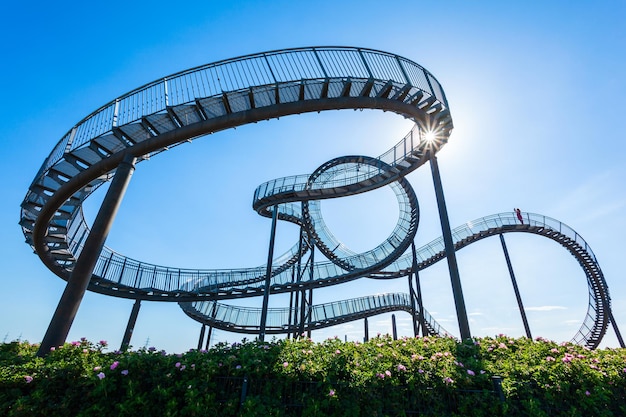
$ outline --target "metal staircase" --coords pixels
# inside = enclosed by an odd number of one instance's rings
[[[261,184],[254,193],[253,208],[268,218],[275,206],[278,211],[277,217],[308,229],[306,245],[297,245],[273,261],[270,291],[276,293],[334,285],[364,277],[387,279],[406,275],[412,268],[412,259],[403,254],[415,235],[418,217],[417,200],[404,176],[427,162],[447,141],[453,126],[446,98],[439,82],[421,66],[400,56],[370,49],[343,47],[315,47],[273,51],[230,59],[191,69],[154,81],[113,100],[86,117],[68,131],[56,145],[37,173],[22,203],[20,222],[26,241],[50,270],[63,279],[68,280],[90,231],[83,215],[82,204],[98,187],[113,178],[120,163],[129,155],[145,161],[162,151],[202,136],[246,124],[287,115],[338,109],[376,109],[394,112],[417,123],[396,145],[377,158],[343,157],[325,163],[313,174],[281,178]],[[125,256],[105,247],[100,254],[88,288],[96,292],[125,298],[189,303],[257,296],[264,293],[266,266],[225,270],[168,267],[145,263]],[[608,289],[594,255],[582,238],[564,224],[540,215],[526,214],[529,225],[518,225],[513,215],[503,214],[483,218],[455,229],[452,234],[458,249],[480,239],[500,233],[515,232],[535,233],[557,241],[578,259],[587,277],[590,293],[589,313],[574,340],[594,348],[606,330],[610,308]],[[339,245],[323,222],[316,206],[319,200],[364,192],[392,183],[402,209],[398,225],[390,237],[377,248],[364,254],[354,254]],[[330,261],[314,263],[311,278],[294,283],[291,271],[313,243],[326,255]],[[446,254],[440,239],[418,250],[418,268],[422,269],[442,259]],[[346,319],[336,315],[324,319],[329,322]],[[367,170],[357,171],[357,163],[367,163]],[[437,133],[432,141],[425,140],[425,133]],[[405,308],[398,302],[384,307]]]
[[[401,293],[388,293],[338,301],[310,306],[310,318],[304,325],[304,331],[321,329],[379,314],[396,311],[412,312],[409,294]],[[255,308],[237,307],[213,301],[202,301],[195,303],[180,303],[181,308],[187,315],[195,320],[221,330],[247,334],[258,334],[261,314],[261,309]],[[288,308],[274,308],[268,310],[266,333],[271,334],[279,334],[294,333],[300,329],[299,324],[293,322],[292,318],[296,316],[297,312]],[[451,337],[449,333],[424,310],[425,324],[429,334],[434,334]]]

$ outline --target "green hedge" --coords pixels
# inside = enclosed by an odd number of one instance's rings
[[[245,341],[231,345],[220,344],[207,351],[192,350],[183,354],[167,354],[152,348],[126,352],[105,352],[106,342],[92,343],[86,340],[69,343],[52,351],[44,358],[35,357],[38,346],[23,342],[0,343],[0,416],[211,416],[409,416],[626,416],[626,349],[601,349],[592,351],[569,343],[558,344],[544,339],[510,338],[502,335],[494,338],[477,338],[462,343],[450,338],[426,337],[392,340],[389,336],[378,337],[365,343],[343,342],[336,338],[315,344],[310,339],[276,340],[271,342]],[[502,376],[503,402],[494,389],[493,376]]]

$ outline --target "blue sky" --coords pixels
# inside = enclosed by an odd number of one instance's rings
[[[623,238],[626,234],[626,145],[621,121],[625,112],[626,74],[626,1],[471,2],[359,1],[302,2],[219,1],[203,2],[11,3],[0,18],[3,91],[0,159],[4,173],[0,215],[4,261],[0,297],[0,337],[6,341],[22,338],[36,343],[42,338],[66,283],[45,268],[25,241],[18,223],[20,204],[35,174],[58,140],[78,121],[110,100],[155,79],[201,64],[256,52],[300,46],[345,45],[378,49],[402,55],[424,66],[436,76],[445,89],[456,128],[438,157],[452,227],[515,207],[556,218],[580,233],[596,254],[611,290],[615,320],[626,330],[626,284],[623,279]],[[258,184],[277,177],[308,173],[329,159],[346,154],[380,155],[410,129],[408,122],[390,113],[339,111],[287,117],[227,131],[180,146],[138,165],[107,244],[121,253],[147,262],[184,267],[230,268],[262,265],[266,260],[270,223],[251,209],[252,194]],[[586,278],[573,257],[555,243],[536,236],[506,236],[533,335],[568,341],[579,328],[587,308]],[[472,335],[483,336],[504,333],[517,337],[524,334],[498,238],[477,243],[457,253]],[[335,234],[357,251],[376,246],[393,230],[398,206],[388,188],[323,204],[324,217]],[[176,352],[197,346],[200,325],[186,317],[175,304],[143,302],[131,344],[137,347],[148,345]],[[87,293],[69,335],[69,340],[85,337],[119,346],[133,301]],[[459,334],[446,264],[432,266],[421,275],[425,307],[452,333]],[[426,166],[408,176],[420,199],[421,221],[415,244],[425,244],[441,235],[430,171]],[[364,280],[316,292],[315,303],[376,293],[408,291],[406,279],[382,282]],[[362,321],[312,333],[317,340],[336,335],[357,341],[363,337]],[[292,225],[278,225],[278,250],[292,246],[298,233]],[[391,332],[389,314],[370,318],[370,334]],[[412,334],[406,313],[397,313],[400,335]],[[238,341],[244,336],[216,330],[213,341]],[[90,220],[95,214],[98,197],[93,196],[86,208]],[[611,328],[601,346],[618,346]],[[272,297],[269,307],[282,305],[284,298]],[[260,306],[260,298],[245,303]]]

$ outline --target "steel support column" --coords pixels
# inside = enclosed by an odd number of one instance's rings
[[[421,329],[422,336],[428,336],[429,333],[426,327],[425,323],[424,312],[419,273],[417,262],[417,254],[415,244],[416,243],[412,242],[412,247],[413,265],[412,267],[415,280],[415,288],[419,311],[418,312],[418,322]],[[418,332],[414,335],[417,336]]]
[[[312,318],[313,294],[313,287],[310,287],[309,290],[307,312],[307,317],[308,321],[307,330],[307,337],[311,339],[311,333],[312,331],[310,326]],[[314,281],[314,263],[315,241],[312,239],[310,239],[311,243],[310,270],[309,268],[309,281]]]
[[[206,325],[204,324],[202,324],[202,325],[199,338],[198,345],[197,349],[198,351],[202,349],[202,346],[204,342],[204,338],[206,329]]]
[[[609,306],[609,318],[618,339],[621,348],[625,348],[626,347],[624,343],[624,341],[616,323],[613,316],[612,310]]]
[[[393,340],[397,340],[397,332],[396,319],[395,314],[392,314],[392,332]]]
[[[369,340],[369,332],[368,323],[368,319],[366,316],[364,319],[364,342],[368,342]]]
[[[119,165],[92,226],[81,253],[74,266],[73,270],[37,353],[38,356],[44,356],[53,348],[64,344],[85,292],[89,284],[92,274],[109,232],[135,167],[136,158],[128,154]]]
[[[260,331],[259,337],[260,341],[264,341],[265,337],[269,298],[271,283],[272,265],[274,248],[276,227],[277,219],[278,207],[274,205],[272,215],[272,221],[267,263],[265,284],[263,296],[263,300],[261,316]]]
[[[414,334],[416,338],[419,334],[419,328],[418,313],[416,305],[416,297],[412,282],[413,280],[413,273],[408,274],[409,294],[411,306],[411,312]]]
[[[509,272],[515,294],[518,305],[527,337],[532,340],[532,336],[530,330],[529,325],[518,287],[510,259],[508,251],[503,234],[499,235],[504,254]]]
[[[468,318],[465,305],[464,300],[458,267],[455,254],[455,250],[445,202],[443,190],[436,156],[431,151],[429,157],[438,207],[446,255],[449,269],[452,288],[459,327],[461,340],[470,339],[471,337]]]
[[[120,349],[122,351],[126,351],[130,345],[130,341],[132,336],[140,308],[141,300],[137,299],[134,304],[129,319],[123,338]]]
[[[209,328],[206,340],[205,349],[206,350],[208,350],[210,346],[211,336],[212,338],[213,327],[211,326],[209,326]]]
[[[307,310],[307,298],[306,289],[302,289],[301,292],[300,320],[298,330],[299,336],[304,336],[304,332],[305,324],[307,317],[307,313],[311,309]],[[312,238],[309,235],[309,239],[310,254],[309,258],[305,265],[305,270],[308,266],[309,270],[309,280],[313,279],[314,254],[315,252],[315,244]],[[309,299],[312,300],[312,288],[311,293]],[[307,332],[307,333],[310,338],[310,332]]]
[[[307,338],[311,338],[312,331],[311,326],[312,316],[313,296],[313,289],[312,286],[309,290],[308,300],[307,317],[308,321],[307,332]]]
[[[299,234],[298,253],[299,255],[297,263],[295,267],[296,269],[296,282],[298,285],[301,281],[302,275],[302,267],[303,245],[304,233],[303,228],[301,225]],[[299,310],[300,292],[301,291],[297,290],[291,293],[294,294],[295,299],[295,303],[293,315],[293,333],[292,337],[296,340],[299,336],[299,323],[298,318]]]

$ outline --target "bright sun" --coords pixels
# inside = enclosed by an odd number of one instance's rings
[[[433,142],[435,140],[436,136],[435,132],[431,131],[427,131],[426,133],[425,131],[423,138],[424,136],[425,141],[429,142]]]

